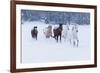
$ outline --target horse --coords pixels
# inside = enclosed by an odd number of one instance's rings
[[[72,40],[73,46],[77,46],[77,48],[79,44],[78,33],[78,29],[77,25],[74,25],[72,28]]]
[[[64,39],[65,42],[67,39],[67,42],[70,38],[70,29],[69,25],[66,25],[62,32],[62,36]]]
[[[46,38],[48,38],[52,37],[52,26],[50,25],[44,29],[44,33]]]
[[[62,23],[61,25],[60,23],[58,28],[54,28],[53,31],[55,40],[58,42],[58,38],[60,37],[60,42],[62,37],[62,32],[63,28]]]
[[[35,38],[37,41],[38,30],[37,31],[37,26],[34,26],[34,27],[31,31],[32,38]]]

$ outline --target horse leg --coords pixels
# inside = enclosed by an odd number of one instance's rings
[[[52,37],[56,40],[57,40],[57,36],[55,35]]]
[[[78,48],[79,41],[78,39],[77,42],[77,46]]]
[[[56,37],[56,41],[58,42],[58,34]]]
[[[37,34],[36,36],[36,41],[37,39]]]
[[[70,38],[69,41],[71,45],[72,43],[71,39]]]
[[[73,46],[75,46],[75,40],[73,40]]]
[[[61,34],[60,36],[60,43],[61,41]]]

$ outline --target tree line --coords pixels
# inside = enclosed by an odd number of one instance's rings
[[[61,23],[64,24],[68,24],[75,23],[81,25],[86,24],[90,24],[90,13],[87,13],[83,12],[85,13],[81,12],[68,12],[54,11],[47,11],[33,10],[21,10],[21,23],[22,23],[26,21],[43,21],[47,24],[50,23],[57,24]]]

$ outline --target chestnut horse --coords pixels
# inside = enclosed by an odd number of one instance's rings
[[[60,37],[60,41],[61,43],[62,33],[63,28],[62,23],[61,25],[60,23],[58,28],[54,28],[53,31],[55,40],[58,42],[58,38]]]

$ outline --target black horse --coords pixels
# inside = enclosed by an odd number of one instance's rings
[[[60,36],[60,41],[61,43],[62,33],[63,28],[62,24],[59,24],[59,27],[55,29],[53,29],[54,35],[54,37],[58,43],[58,39]]]
[[[31,31],[32,38],[35,38],[37,41],[38,30],[37,31],[37,26],[34,26],[34,27]]]

